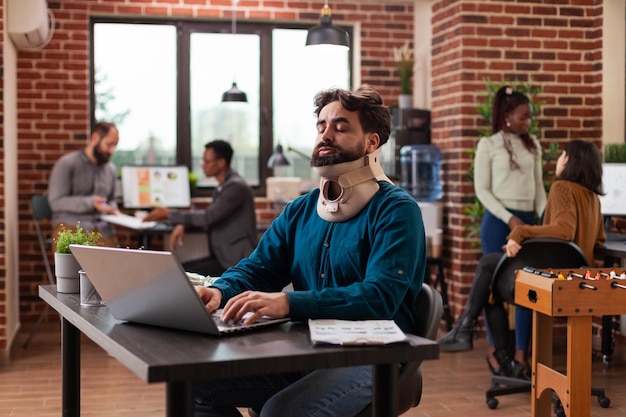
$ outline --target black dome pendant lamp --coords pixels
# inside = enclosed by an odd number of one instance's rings
[[[237,83],[233,81],[231,88],[224,92],[222,96],[222,102],[247,102],[247,98],[246,93],[241,90],[237,87]],[[232,0],[233,5],[232,18],[232,25],[233,47],[233,52],[235,49],[236,23],[236,14],[237,16],[236,6],[239,0]],[[235,71],[235,66],[233,63],[233,74]]]
[[[347,32],[339,27],[332,24],[331,14],[331,10],[328,4],[328,0],[325,0],[324,5],[321,11],[321,17],[320,24],[313,27],[308,31],[306,42],[306,46],[315,46],[324,45],[337,46],[346,48],[350,48],[349,36]]]

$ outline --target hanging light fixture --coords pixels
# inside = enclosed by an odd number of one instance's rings
[[[241,90],[237,87],[237,83],[233,80],[232,87],[223,93],[222,98],[222,102],[247,102],[247,98],[246,93]],[[233,53],[235,52],[236,24],[236,17],[237,13],[236,6],[239,0],[232,0],[233,7],[232,16],[232,25],[233,49]],[[234,58],[233,61],[233,74],[235,73],[235,69]]]
[[[321,19],[320,24],[309,29],[306,41],[306,46],[325,45],[331,45],[349,48],[349,36],[346,31],[332,24],[331,15],[331,10],[328,4],[328,0],[325,0],[324,5],[321,11]]]

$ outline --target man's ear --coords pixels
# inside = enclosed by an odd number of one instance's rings
[[[374,151],[379,147],[380,139],[378,133],[368,133],[366,137],[366,153],[370,153]]]
[[[98,143],[98,142],[101,138],[100,134],[97,132],[93,132],[91,135],[89,142],[89,145],[94,145]]]

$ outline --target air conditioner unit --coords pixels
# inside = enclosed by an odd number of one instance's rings
[[[7,27],[10,38],[18,49],[38,49],[42,48],[48,43],[50,35],[50,25],[47,4],[47,0],[8,0],[7,9]]]

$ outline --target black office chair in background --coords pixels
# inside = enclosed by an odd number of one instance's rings
[[[531,267],[541,269],[547,269],[551,268],[566,273],[565,269],[574,269],[587,267],[589,263],[581,249],[574,242],[553,238],[532,238],[524,241],[521,249],[515,257],[510,258],[504,254],[500,260],[494,272],[494,293],[499,294],[504,297],[503,301],[514,304],[515,274],[516,270],[526,267]],[[496,397],[512,394],[531,391],[531,381],[501,376],[492,376],[492,386],[486,392],[486,403],[491,410],[497,408],[498,404]],[[610,402],[603,389],[593,388],[591,395],[598,396],[598,401],[603,408],[608,407]],[[559,417],[565,416],[560,402],[554,397],[555,403],[555,411]]]
[[[442,318],[443,310],[443,300],[441,294],[431,286],[425,283],[416,300],[415,305],[415,313],[418,320],[416,327],[413,331],[415,335],[430,339],[435,340]],[[420,368],[421,362],[413,362],[407,364],[402,370],[399,376],[397,385],[398,389],[398,410],[399,414],[403,414],[411,408],[416,406],[421,402],[422,388],[422,376]],[[371,404],[360,412],[356,417],[370,417],[373,413]],[[248,409],[248,413],[250,417],[259,417],[258,413],[252,409]]]
[[[52,216],[51,209],[46,195],[34,195],[31,199],[31,204],[32,214],[41,253],[49,283],[55,286],[56,282],[51,266],[48,253],[52,246],[52,237],[44,237],[40,222],[43,220],[50,220]],[[24,343],[22,348],[27,348],[34,334],[39,328],[48,312],[49,306],[50,305],[46,304],[38,319],[38,320],[30,332],[28,337]]]

